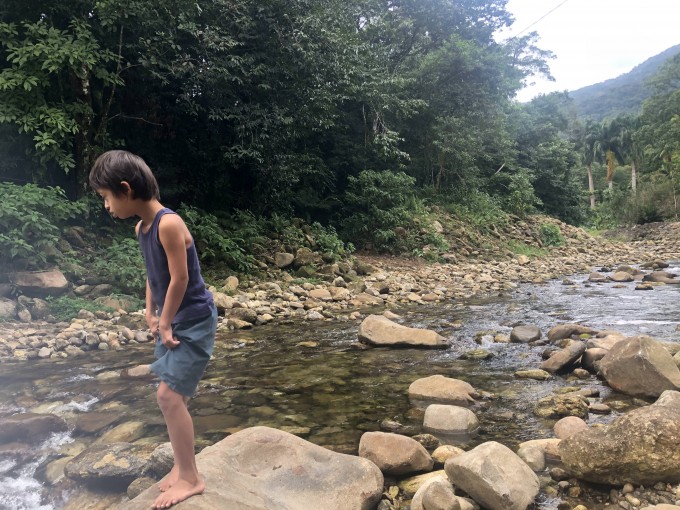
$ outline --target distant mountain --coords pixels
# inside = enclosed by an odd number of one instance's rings
[[[588,86],[569,92],[574,101],[575,106],[580,115],[598,121],[627,113],[635,114],[639,112],[643,101],[651,95],[651,91],[645,82],[650,77],[655,74],[666,61],[680,52],[680,44],[670,48],[638,65],[629,72],[618,77],[596,84]]]

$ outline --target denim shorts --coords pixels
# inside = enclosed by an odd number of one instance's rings
[[[176,348],[169,350],[161,343],[159,334],[156,341],[154,353],[157,360],[150,365],[150,369],[175,392],[187,397],[193,396],[204,373],[213,351],[217,322],[217,311],[214,306],[210,315],[200,318],[177,323],[172,325],[173,335],[181,342]]]

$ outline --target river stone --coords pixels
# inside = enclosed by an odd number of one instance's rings
[[[110,443],[133,442],[142,437],[143,436],[144,424],[141,422],[137,422],[133,421],[120,424],[108,431],[99,438],[95,443]]]
[[[596,334],[597,331],[585,326],[577,324],[559,324],[550,329],[547,335],[550,342],[553,343],[563,339],[569,338],[573,335],[590,334]]]
[[[659,282],[669,284],[680,284],[680,280],[675,279],[675,275],[671,273],[664,271],[653,271],[653,272],[644,276],[642,280],[644,282]]]
[[[435,463],[443,465],[447,459],[455,456],[464,453],[465,450],[455,446],[451,445],[443,445],[436,448],[432,453],[432,457]]]
[[[252,325],[257,321],[257,313],[255,310],[248,308],[233,308],[228,311],[227,317],[232,320],[244,321]]]
[[[276,252],[274,258],[275,265],[279,268],[283,269],[288,267],[292,265],[295,257],[293,254],[282,252]]]
[[[434,375],[428,377],[422,378],[415,381],[409,386],[408,393],[411,401],[416,401],[440,403],[466,407],[474,403],[474,397],[478,397],[476,390],[467,382],[460,380],[446,377],[442,375]]]
[[[77,416],[75,426],[75,431],[81,434],[94,434],[115,423],[120,420],[121,416],[119,412],[108,411],[100,412],[96,411],[94,412],[82,413]]]
[[[63,507],[59,507],[60,510],[109,510],[116,509],[120,503],[121,499],[121,495],[117,492],[112,493],[100,490],[92,491],[79,487],[68,499]]]
[[[608,280],[607,276],[601,273],[597,272],[591,272],[588,277],[588,281],[598,283],[604,282],[608,281]]]
[[[579,359],[586,349],[585,343],[581,341],[570,341],[567,346],[552,355],[540,365],[542,369],[552,374],[568,368]]]
[[[0,297],[0,321],[5,321],[14,320],[16,316],[17,310],[17,303],[14,301],[4,297]]]
[[[479,423],[475,414],[467,408],[457,406],[438,404],[431,404],[426,409],[423,424],[424,430],[437,434],[445,434],[467,436],[475,432],[479,427]]]
[[[31,413],[19,413],[8,417],[0,418],[0,443],[8,443],[14,441],[30,440],[33,444],[48,437],[53,433],[66,431],[68,427],[67,423],[60,417],[53,414]]]
[[[530,370],[522,370],[514,372],[514,376],[520,379],[546,380],[551,378],[551,374],[545,370],[539,369],[534,369]]]
[[[406,327],[393,322],[381,315],[369,315],[361,323],[358,334],[359,340],[365,343],[378,346],[395,345],[403,345],[436,348],[447,348],[447,343],[444,337],[433,331],[422,329]]]
[[[609,277],[612,281],[621,283],[622,282],[632,282],[634,279],[633,275],[627,272],[623,271],[616,271]]]
[[[556,422],[553,427],[553,431],[556,437],[560,439],[564,439],[574,434],[588,429],[587,423],[581,418],[574,416],[569,416],[561,419]]]
[[[654,404],[633,410],[617,418],[607,425],[600,427],[594,427],[562,440],[559,449],[565,467],[577,477],[590,482],[613,485],[622,485],[626,483],[649,485],[658,482],[666,482],[675,483],[680,481],[680,450],[677,446],[680,441],[680,393],[676,391],[664,391],[661,396]]]
[[[587,349],[596,348],[600,348],[604,349],[609,350],[613,347],[618,343],[627,339],[626,335],[616,332],[610,332],[607,334],[602,336],[598,335],[597,337],[588,339],[586,343]]]
[[[544,470],[546,466],[546,460],[544,451],[537,447],[526,446],[524,447],[520,447],[517,451],[517,455],[535,472],[539,472]]]
[[[463,490],[482,506],[489,510],[524,510],[533,502],[539,491],[539,481],[536,475],[525,462],[507,447],[499,443],[491,441],[482,444],[469,451],[448,460],[445,465],[445,470],[448,477],[455,486]]]
[[[135,479],[143,475],[146,470],[149,459],[154,447],[153,445],[135,445],[127,443],[111,443],[107,444],[94,444],[75,457],[65,468],[66,477],[93,487],[108,487],[125,488]]]
[[[47,318],[51,311],[50,305],[46,300],[38,298],[29,298],[25,296],[19,296],[18,301],[19,305],[25,307],[29,312],[33,320],[41,320]]]
[[[601,373],[611,387],[615,390],[629,395],[645,397],[658,397],[664,390],[675,390],[680,388],[680,372],[671,355],[661,344],[650,337],[644,335],[630,338],[615,345],[600,361],[599,365]]]
[[[588,403],[581,395],[550,395],[540,399],[537,403],[533,411],[535,415],[544,418],[559,418],[567,416],[575,416],[585,418],[588,416]]]
[[[541,333],[540,329],[536,326],[532,325],[521,325],[513,328],[510,334],[510,341],[516,343],[527,343],[532,342],[537,340],[541,338]]]
[[[581,366],[586,370],[592,374],[597,374],[599,371],[599,361],[608,353],[608,349],[598,348],[588,348],[583,354],[581,358]]]
[[[31,297],[38,297],[43,298],[49,296],[58,296],[64,293],[68,288],[68,282],[62,272],[58,270],[50,270],[52,271],[32,272],[17,272],[12,276],[13,282],[17,289],[22,294]]]
[[[446,478],[446,474],[443,469],[402,479],[396,483],[404,498],[408,499],[413,498],[419,489],[429,480],[437,478]]]
[[[348,509],[371,510],[377,506],[383,490],[383,475],[375,464],[363,458],[333,452],[280,430],[259,426],[242,430],[213,445],[206,448],[196,456],[198,468],[206,483],[206,490],[202,495],[191,498],[185,508],[195,510],[235,509],[244,510],[290,510],[303,509],[344,510]],[[121,505],[118,510],[147,510],[158,495],[158,487],[151,487],[131,501]],[[184,503],[177,508],[185,507]]]
[[[396,476],[432,470],[434,462],[427,450],[419,443],[410,437],[384,432],[366,432],[361,437],[358,451],[358,455],[373,462],[384,474]]]
[[[525,441],[519,444],[517,448],[536,448],[542,451],[547,461],[558,461],[559,463],[560,457],[558,447],[561,441],[559,438],[546,438],[544,439],[538,439]]]
[[[461,506],[450,482],[444,473],[442,475],[427,480],[418,490],[413,497],[410,506],[410,510],[460,510]]]
[[[296,269],[299,269],[305,266],[313,266],[317,265],[321,263],[321,255],[305,247],[300,247],[296,252],[293,263],[293,267]]]

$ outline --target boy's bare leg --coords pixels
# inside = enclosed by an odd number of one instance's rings
[[[179,471],[177,463],[175,462],[170,472],[161,479],[158,484],[159,490],[163,492],[167,491],[179,478]],[[183,396],[185,406],[188,408],[189,397]]]
[[[157,497],[151,508],[158,509],[168,508],[195,495],[203,493],[205,487],[204,482],[199,476],[195,461],[194,444],[194,432],[193,423],[188,411],[185,398],[168,387],[166,383],[161,382],[157,392],[157,399],[166,423],[171,444],[173,449],[177,471],[177,480],[164,492]]]

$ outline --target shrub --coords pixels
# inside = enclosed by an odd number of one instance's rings
[[[561,246],[565,244],[565,240],[558,225],[548,223],[544,223],[539,226],[539,235],[542,242],[544,246]]]
[[[189,205],[182,204],[178,211],[186,223],[194,238],[200,258],[210,263],[223,263],[233,269],[244,273],[254,270],[256,266],[255,258],[246,249],[249,243],[246,239],[253,234],[253,230],[249,233],[244,229],[235,230],[225,228],[216,216]],[[248,228],[254,228],[252,224]]]
[[[137,240],[130,237],[113,239],[110,246],[97,250],[91,262],[91,270],[110,284],[123,291],[135,295],[144,295],[146,283],[146,271],[143,259]]]
[[[343,238],[355,240],[366,245],[372,244],[377,250],[394,251],[398,242],[398,238],[395,232],[395,227],[407,227],[410,222],[410,210],[414,201],[413,190],[416,180],[402,172],[380,172],[364,170],[357,177],[349,176],[348,181],[348,187],[344,197],[344,202],[348,209],[349,214],[341,223]]]
[[[32,184],[20,186],[10,183],[0,183],[0,250],[9,264],[23,259],[28,267],[37,268],[46,267],[50,253],[55,253],[54,247],[61,236],[61,230],[70,221],[84,213],[85,207],[83,203],[69,201],[62,190],[57,187],[42,188]]]

